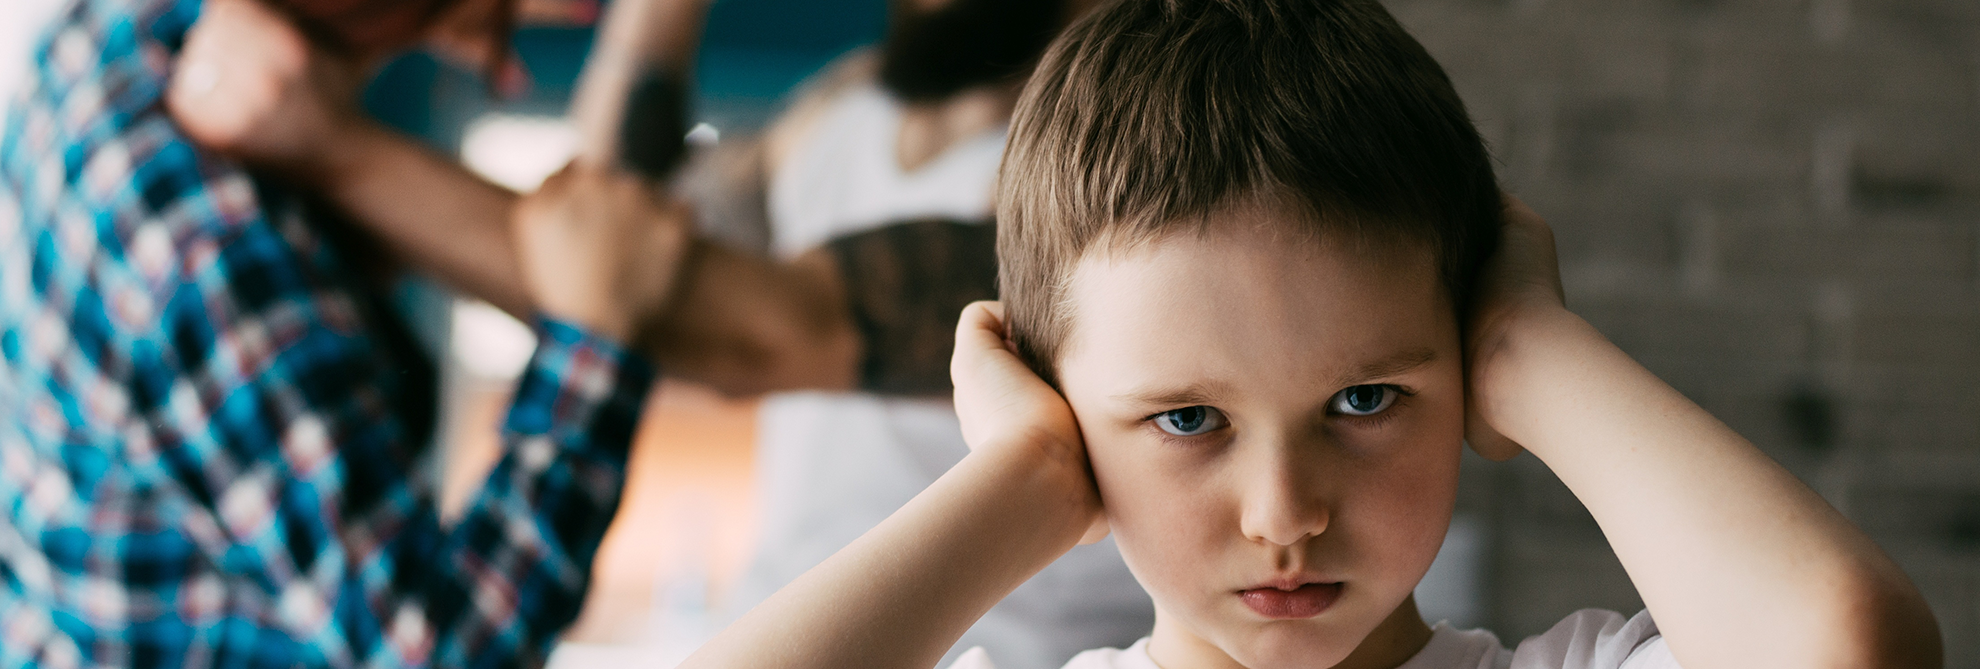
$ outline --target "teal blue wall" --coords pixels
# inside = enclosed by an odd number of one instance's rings
[[[827,62],[851,49],[877,41],[884,31],[886,0],[717,0],[712,7],[695,75],[696,117],[730,134],[751,132],[770,119],[790,90]],[[592,29],[533,28],[519,31],[514,40],[516,53],[534,77],[535,86],[525,99],[506,101],[491,100],[474,75],[439,63],[425,55],[411,54],[387,66],[366,92],[365,105],[373,115],[448,152],[457,148],[460,134],[468,120],[490,111],[555,115],[563,111],[592,40]]]

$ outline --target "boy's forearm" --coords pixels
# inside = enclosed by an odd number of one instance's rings
[[[310,187],[368,231],[378,236],[393,252],[459,290],[489,302],[519,318],[531,317],[533,303],[522,281],[508,222],[516,195],[479,178],[464,167],[380,126],[359,122],[344,130],[336,141],[325,143],[335,149],[323,158],[322,168],[307,175]]]
[[[1496,377],[1481,389],[1481,411],[1494,426],[1541,458],[1576,494],[1600,524],[1680,660],[1688,667],[1833,666],[1938,666],[1937,627],[1912,584],[1873,543],[1816,494],[1734,432],[1636,363],[1580,318],[1561,310],[1534,319],[1493,352]]]
[[[975,620],[1013,589],[1076,544],[1087,527],[1077,485],[1089,485],[1076,463],[1053,459],[1024,448],[990,448],[974,452],[883,523],[749,612],[684,663],[683,668],[801,667],[863,669],[932,667]]]

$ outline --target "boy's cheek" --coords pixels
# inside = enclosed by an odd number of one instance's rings
[[[1161,607],[1173,611],[1197,609],[1212,604],[1208,600],[1235,584],[1220,582],[1235,571],[1228,559],[1235,544],[1242,541],[1235,514],[1204,480],[1180,481],[1146,457],[1119,458],[1103,444],[1091,453],[1096,481],[1114,538],[1131,571]]]
[[[1412,589],[1433,562],[1448,529],[1456,497],[1461,441],[1457,436],[1439,434],[1416,445],[1411,455],[1362,472],[1360,483],[1346,506],[1355,515],[1339,518],[1339,529],[1355,535],[1357,545],[1373,554],[1361,561],[1364,567],[1379,573],[1382,580],[1396,588],[1398,598]]]

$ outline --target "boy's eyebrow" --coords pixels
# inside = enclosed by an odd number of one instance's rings
[[[1111,399],[1143,405],[1166,406],[1188,406],[1217,403],[1217,399],[1230,396],[1229,387],[1220,381],[1175,388],[1139,389],[1112,395]],[[1361,384],[1371,380],[1402,374],[1426,365],[1437,358],[1437,352],[1427,347],[1403,350],[1387,357],[1363,364],[1338,379],[1337,387],[1346,387]]]
[[[1416,348],[1402,351],[1384,358],[1363,364],[1337,380],[1338,387],[1346,387],[1365,383],[1370,380],[1397,375],[1410,371],[1434,361],[1438,354],[1431,348]]]
[[[1220,382],[1213,382],[1208,384],[1194,385],[1177,388],[1159,388],[1131,391],[1114,395],[1112,399],[1143,405],[1174,406],[1189,406],[1215,403],[1218,397],[1228,397],[1228,387]]]

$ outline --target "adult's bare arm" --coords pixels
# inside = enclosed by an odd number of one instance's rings
[[[966,304],[996,297],[995,228],[989,222],[932,219],[904,221],[836,238],[793,262],[772,262],[743,249],[756,243],[749,206],[725,206],[723,196],[701,192],[696,200],[705,224],[712,218],[725,225],[709,233],[737,242],[709,244],[678,311],[665,316],[647,350],[671,369],[737,395],[784,389],[860,390],[893,395],[942,395],[951,391],[947,367],[954,340],[948,335]]]
[[[255,0],[216,0],[209,2],[182,49],[166,100],[172,115],[189,137],[205,148],[244,162],[263,175],[278,178],[322,197],[379,240],[397,258],[426,270],[462,291],[486,299],[513,313],[527,314],[531,308],[520,280],[507,222],[514,195],[474,176],[459,165],[362,117],[355,98],[370,57],[341,55],[313,44],[287,17]]]
[[[651,83],[660,83],[674,90],[667,103],[679,106],[687,103],[681,89],[692,66],[710,0],[620,0],[610,4],[597,32],[597,39],[572,96],[569,114],[580,135],[577,160],[601,167],[621,167],[629,118],[638,123],[640,115],[682,119],[685,109],[636,109],[641,89]],[[678,136],[651,139],[679,142]]]
[[[314,179],[313,189],[378,237],[406,263],[431,274],[458,291],[484,300],[520,318],[527,318],[535,307],[524,285],[508,220],[518,198],[514,193],[479,178],[455,162],[406,137],[369,123],[348,132],[325,174]]]
[[[935,395],[948,393],[952,389],[947,371],[954,339],[945,335],[968,304],[997,298],[996,230],[991,222],[932,219],[903,222],[832,240],[824,248],[837,266],[845,312],[862,347],[856,370],[858,388],[872,392],[906,395]]]
[[[380,240],[396,258],[520,317],[535,311],[523,284],[508,220],[516,195],[478,178],[451,159],[362,118],[353,99],[362,66],[315,48],[280,15],[251,0],[214,0],[189,39],[168,103],[195,141],[319,194]],[[789,389],[863,389],[913,393],[946,391],[941,365],[903,363],[945,359],[952,313],[917,303],[925,328],[901,317],[898,289],[950,284],[913,277],[913,271],[942,268],[941,264],[905,268],[884,258],[927,261],[912,245],[872,242],[896,238],[890,231],[840,241],[797,262],[781,262],[719,244],[703,244],[662,327],[640,343],[671,372],[739,395]],[[724,145],[732,159],[713,161],[718,191],[689,197],[708,214],[730,218],[727,228],[749,227],[761,239],[764,191],[777,140],[804,131],[820,96],[857,77],[864,61],[852,58],[781,121],[763,144]],[[990,295],[987,273],[977,287],[950,291],[960,303]],[[865,346],[877,320],[894,326],[885,347]],[[986,239],[972,253],[983,261],[994,254]],[[928,341],[896,336],[912,330]],[[952,242],[924,238],[927,243],[952,247]]]

